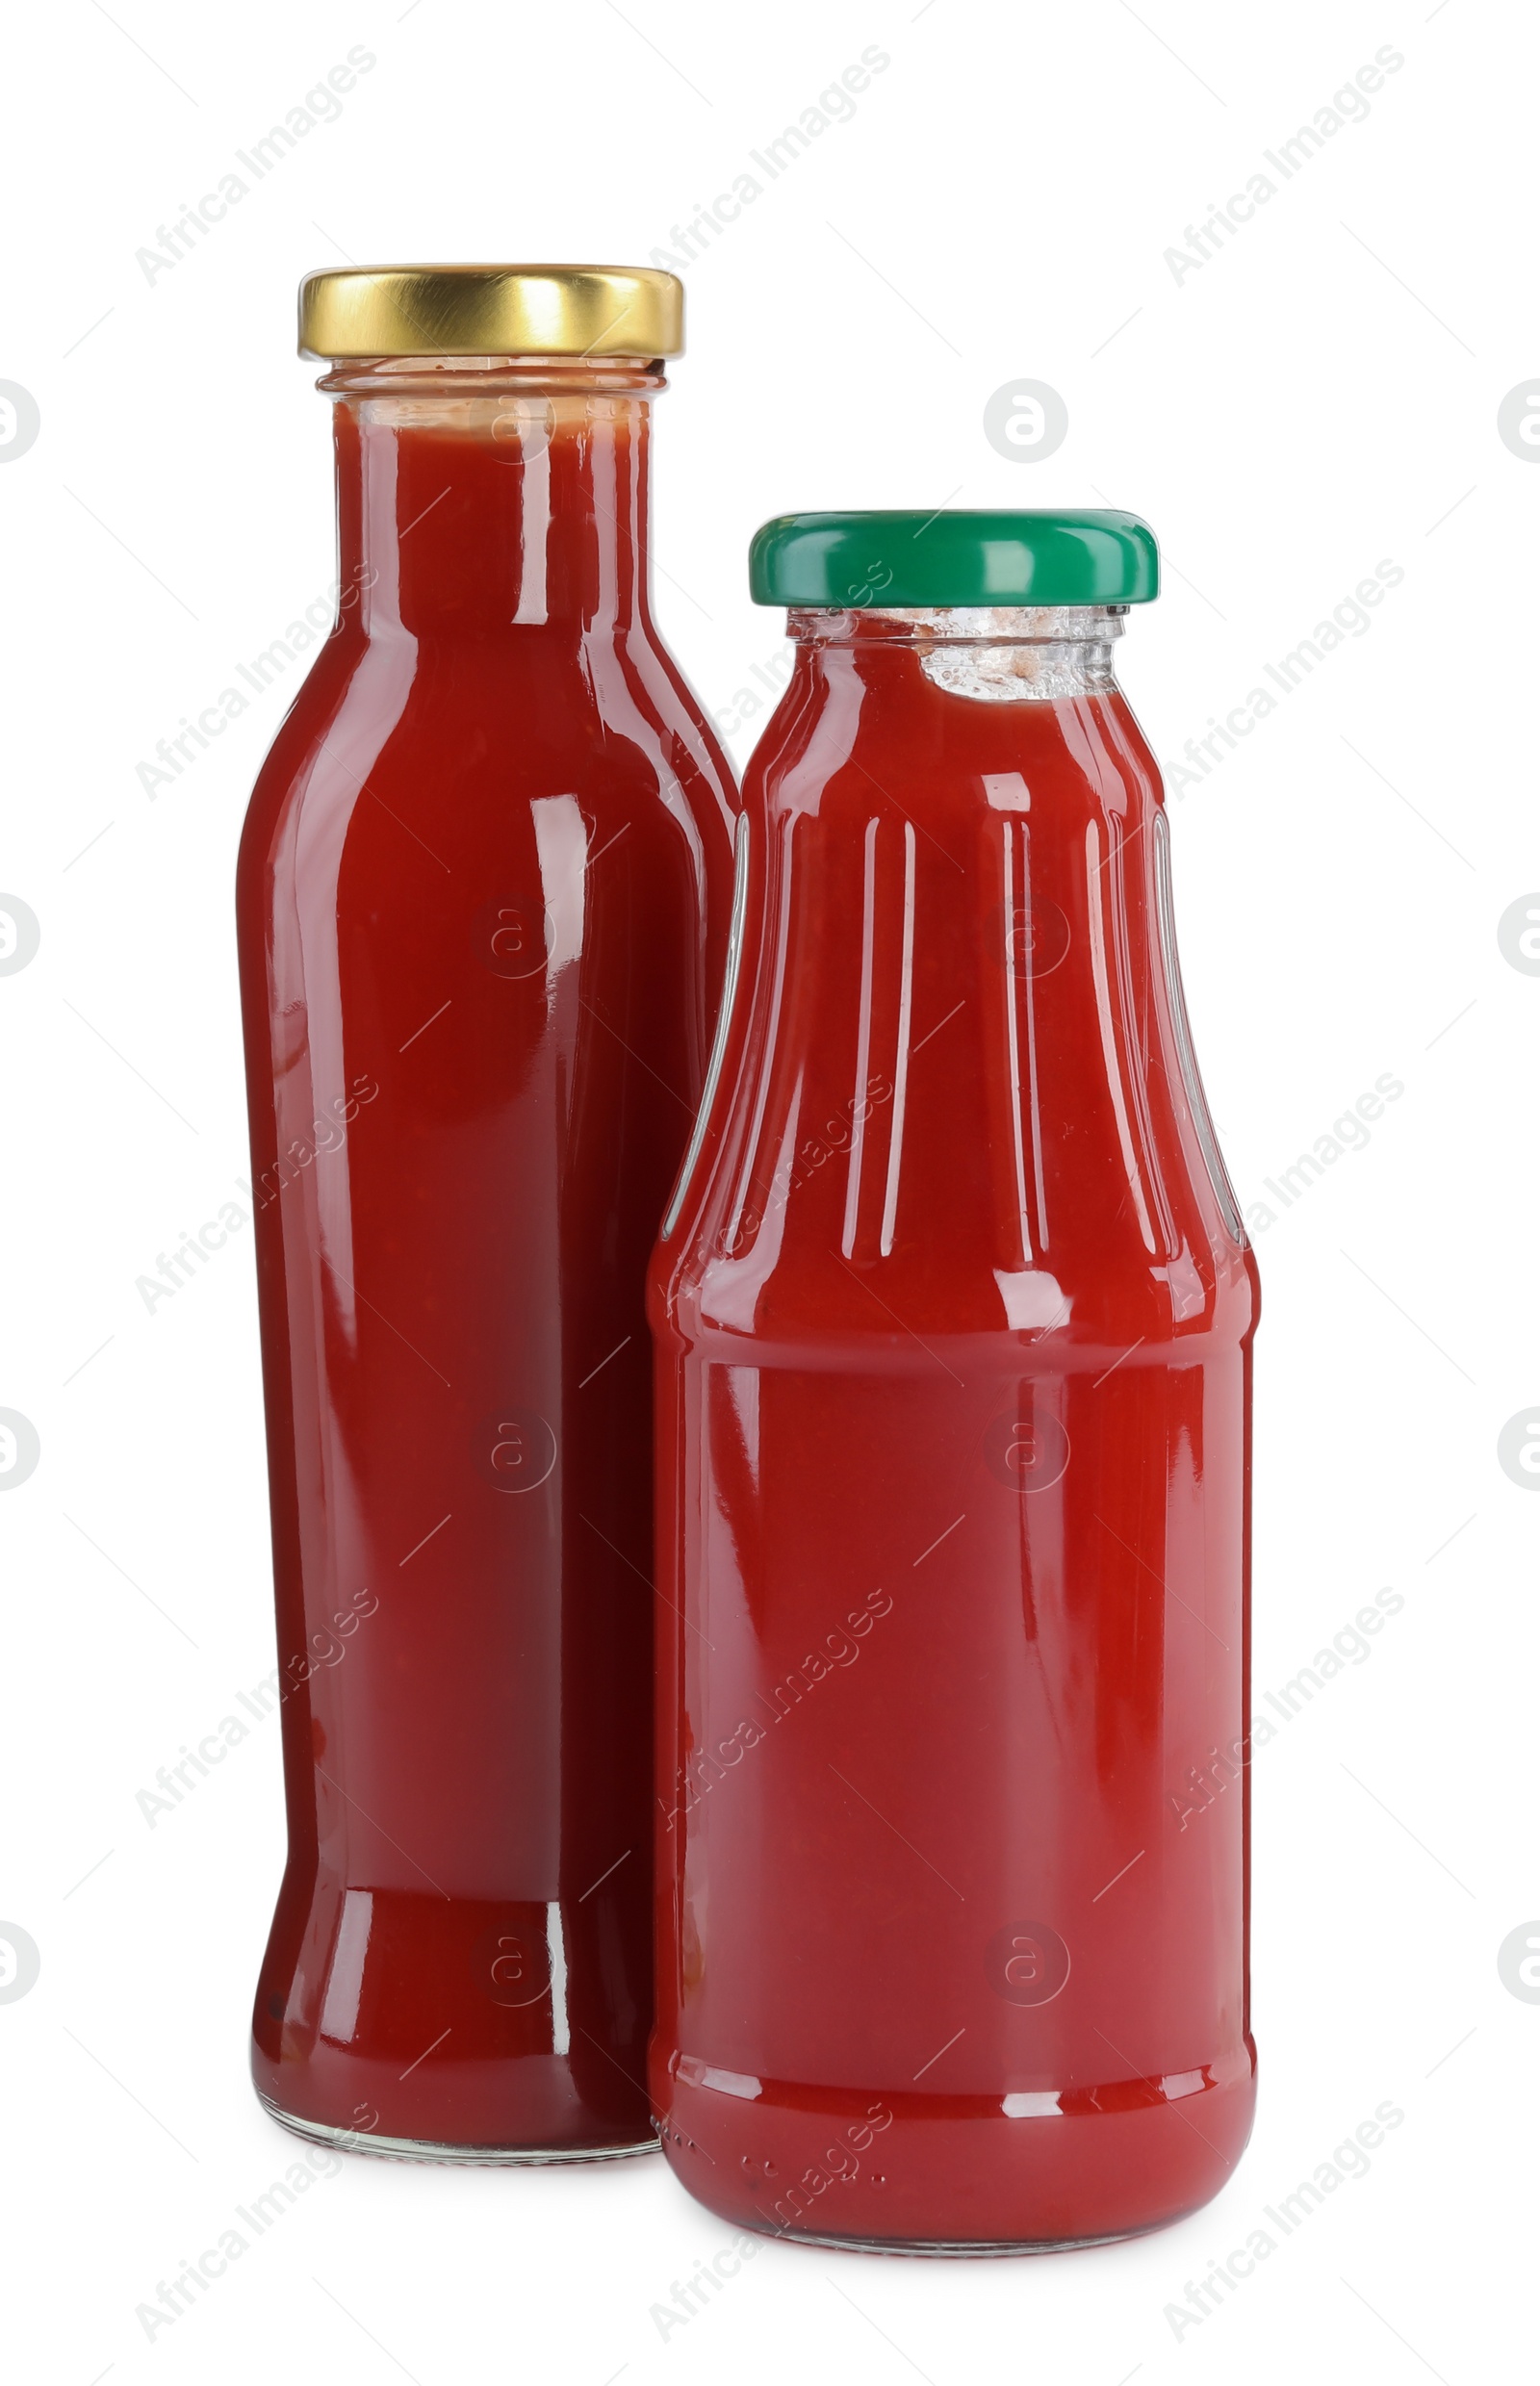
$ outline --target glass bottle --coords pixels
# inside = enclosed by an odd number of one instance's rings
[[[619,2154],[654,2143],[643,2069],[651,1999],[651,1396],[643,1296],[647,1256],[697,1103],[726,945],[734,791],[727,762],[654,625],[647,592],[649,418],[663,355],[680,352],[680,288],[668,274],[592,269],[442,269],[314,275],[301,289],[301,350],[331,360],[340,548],[336,620],[261,772],[244,833],[238,885],[290,1847],[255,2006],[253,2073],[264,2104],[300,2134],[391,2152],[492,2161]]]
[[[1108,2240],[1170,2220],[1215,2194],[1246,2142],[1255,2093],[1246,1973],[1248,1433],[1257,1273],[1219,1156],[1193,1057],[1172,936],[1168,834],[1158,770],[1112,670],[1126,607],[1157,593],[1154,539],[1129,515],[792,516],[756,540],[756,596],[790,604],[795,672],[750,764],[739,829],[738,941],[713,1089],[654,1263],[649,1300],[658,1353],[659,1986],[651,2076],[670,2163],[700,2199],[732,2220],[787,2236],[887,2249],[1002,2251]]]

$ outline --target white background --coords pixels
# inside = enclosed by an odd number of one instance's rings
[[[28,2380],[510,2379],[1003,2379],[1497,2380],[1530,2339],[1537,2008],[1502,1986],[1498,1946],[1540,1909],[1534,1817],[1534,1507],[1497,1461],[1499,1431],[1539,1391],[1533,1093],[1538,981],[1499,950],[1499,916],[1540,882],[1530,716],[1538,470],[1498,438],[1499,403],[1540,361],[1531,293],[1536,25],[1515,3],[1332,0],[1331,6],[827,0],[815,8],[658,0],[226,7],[63,0],[13,21],[6,108],[8,284],[0,373],[35,396],[42,428],[3,469],[1,885],[38,914],[40,951],[0,983],[5,1131],[1,1399],[38,1426],[41,1463],[0,1502],[6,1628],[0,1911],[42,1950],[38,1985],[1,2009],[11,2373]],[[292,335],[298,275],[322,263],[545,258],[641,262],[745,170],[766,187],[685,270],[690,346],[659,412],[656,593],[667,634],[742,758],[766,715],[744,706],[782,631],[745,597],[744,545],[761,518],[795,506],[1117,503],[1144,513],[1168,548],[1168,587],[1122,645],[1123,678],[1168,770],[1384,558],[1405,578],[1256,730],[1172,798],[1178,910],[1197,1047],[1242,1199],[1266,1204],[1257,1421],[1255,1683],[1275,1690],[1386,1584],[1404,1607],[1256,1757],[1255,1962],[1261,2118],[1232,2184],[1198,2217],[1144,2242],[1060,2258],[967,2264],[882,2260],[767,2245],[707,2309],[663,2338],[651,2310],[731,2237],[655,2161],[564,2172],[445,2172],[348,2160],[150,2344],[135,2313],[299,2151],[259,2113],[246,2078],[247,2009],[283,1849],[276,1724],[264,1724],[152,1830],[136,1798],[273,1665],[250,1228],[152,1314],[136,1285],[246,1176],[230,890],[243,802],[298,668],[151,800],[137,770],[321,592],[332,573],[329,429]],[[149,278],[136,255],[358,43],[376,61],[343,105],[176,264]],[[1223,2304],[1178,2337],[1166,2311],[1387,2098],[1405,2121]],[[1001,458],[983,436],[986,400],[1023,374],[1064,395],[1069,434],[1051,459]],[[858,103],[772,183],[749,162],[872,44],[889,59]],[[1405,1093],[1286,1211],[1265,1189],[1387,1072]],[[1405,63],[1289,181],[1263,162],[1386,44]],[[1260,169],[1280,187],[1222,249],[1177,276],[1165,252]]]

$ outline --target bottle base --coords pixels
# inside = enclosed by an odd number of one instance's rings
[[[1161,2220],[1091,2235],[1023,2240],[974,2242],[865,2238],[765,2227],[762,2223],[746,2222],[755,2232],[783,2243],[845,2252],[911,2258],[1006,2259],[1071,2252],[1122,2243],[1156,2232],[1170,2223]]]
[[[721,2217],[757,2234],[837,2249],[913,2256],[995,2258],[1077,2249],[1132,2239],[1181,2220],[1214,2197],[1232,2173],[1249,2135],[1255,2101],[1255,2054],[1249,2040],[1185,2073],[992,2095],[838,2089],[758,2077],[654,2049],[654,2098],[667,2160],[689,2193]]]
[[[472,2167],[504,2167],[567,2165],[620,2160],[660,2151],[655,2135],[632,2143],[549,2147],[469,2145],[387,2136],[374,2132],[336,2127],[289,2113],[258,2090],[258,2100],[270,2117],[299,2138],[336,2150],[369,2155],[383,2160]]]

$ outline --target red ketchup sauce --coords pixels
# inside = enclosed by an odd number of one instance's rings
[[[725,950],[735,796],[727,763],[651,621],[646,591],[648,393],[661,382],[644,364],[449,367],[402,358],[334,376],[341,559],[340,613],[262,771],[245,828],[238,880],[291,1847],[254,2009],[254,2074],[262,2098],[299,2127],[399,2150],[565,2156],[650,2143],[644,2056],[651,2007],[651,1398],[643,1291],[648,1250],[691,1127]]]
[[[785,2235],[887,2247],[998,2250],[1102,2240],[1172,2219],[1216,2193],[1247,2139],[1255,2091],[1245,1968],[1248,1430],[1257,1283],[1193,1067],[1170,929],[1165,818],[1157,766],[1094,639],[1065,642],[1068,695],[988,702],[937,684],[922,663],[962,655],[905,619],[871,612],[793,614],[796,673],[747,773],[742,946],[722,1066],[699,1155],[653,1264],[659,1449],[658,2009],[651,2073],[669,2160],[695,2195],[729,2219]],[[1194,1766],[1223,1788],[1204,1806],[1189,1785]]]

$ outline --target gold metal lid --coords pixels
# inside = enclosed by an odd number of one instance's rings
[[[673,357],[682,352],[683,286],[673,274],[652,269],[560,265],[483,266],[443,265],[320,271],[304,277],[299,292],[299,352],[326,359],[410,355],[497,356],[501,355]]]

